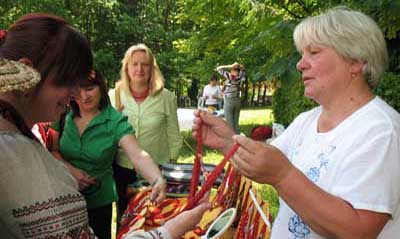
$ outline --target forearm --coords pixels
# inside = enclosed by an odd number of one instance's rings
[[[142,151],[138,156],[131,160],[131,161],[134,166],[136,171],[148,182],[152,185],[158,180],[162,180],[162,176],[160,171],[158,167],[153,161],[148,153],[144,151]]]
[[[127,233],[122,239],[142,239],[157,238],[170,239],[179,238],[177,237],[172,237],[168,230],[163,226],[162,226],[149,231],[137,230],[136,231]]]
[[[217,71],[221,69],[228,69],[232,68],[232,65],[220,65],[222,66],[218,66],[216,69]]]
[[[275,186],[281,198],[300,216],[302,220],[316,232],[321,235],[330,238],[376,238],[382,228],[386,224],[378,220],[376,222],[381,223],[382,227],[373,222],[376,218],[371,221],[371,217],[366,217],[366,214],[373,214],[373,212],[355,209],[347,202],[340,198],[330,194],[323,190],[312,182],[302,173],[294,168],[285,178],[282,182]]]
[[[135,168],[136,171],[142,176],[152,185],[156,180],[156,179],[161,177],[161,173],[157,165],[153,161],[148,153],[141,148],[140,147],[136,139],[132,134],[128,134],[121,138],[119,144],[122,148]]]

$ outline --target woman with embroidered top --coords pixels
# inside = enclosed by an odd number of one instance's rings
[[[244,175],[260,183],[269,183],[275,187],[280,197],[280,208],[272,229],[271,238],[397,238],[400,232],[400,114],[380,98],[372,94],[372,90],[378,83],[388,63],[388,54],[383,34],[375,22],[363,13],[343,7],[337,7],[317,16],[306,18],[294,30],[294,42],[302,57],[296,66],[302,74],[305,90],[305,95],[321,105],[298,116],[284,132],[269,145],[251,140],[243,136],[233,136],[235,132],[222,121],[203,112],[197,112],[193,127],[195,136],[201,126],[205,143],[226,153],[234,142],[240,145],[232,160],[233,165]]]
[[[31,132],[31,128],[35,123],[53,121],[57,120],[64,111],[81,80],[86,80],[92,67],[92,54],[88,44],[83,35],[61,18],[52,15],[35,13],[22,16],[5,31],[0,31],[0,146],[2,167],[0,169],[0,190],[2,194],[0,201],[0,230],[2,238],[34,238],[38,239],[47,238],[96,238],[89,226],[85,198],[78,192],[78,184],[64,164],[55,159],[40,143]],[[127,235],[129,239],[150,238],[179,238],[187,231],[193,229],[210,205],[204,201],[195,208],[179,215],[161,227],[149,232],[134,232]]]
[[[124,115],[128,116],[128,120],[135,130],[135,134],[140,147],[150,154],[152,158],[158,165],[177,160],[182,143],[182,138],[180,134],[177,113],[177,103],[175,95],[171,92],[164,88],[164,80],[157,63],[155,57],[149,48],[144,44],[132,45],[127,51],[123,59],[120,75],[121,79],[117,84],[115,92],[115,98],[116,106]],[[132,175],[132,165],[123,153],[117,155],[118,157],[114,169],[119,197],[118,207],[119,215],[124,211],[127,205],[128,201],[125,194],[127,185],[133,183],[136,175]]]
[[[0,230],[2,238],[91,238],[95,237],[88,224],[85,198],[77,191],[77,184],[63,164],[54,159],[50,153],[40,144],[30,130],[35,123],[57,120],[65,109],[75,88],[79,81],[88,77],[92,64],[92,54],[88,44],[83,35],[61,18],[45,14],[29,14],[23,16],[10,26],[9,31],[3,31],[0,35],[0,146],[2,165],[0,169],[0,190],[2,194],[0,201]]]
[[[241,84],[246,80],[246,76],[244,66],[236,62],[230,65],[224,65],[216,67],[216,71],[225,78],[225,80],[222,89],[224,97],[224,116],[230,126],[234,129],[236,133],[240,133],[239,125],[239,121],[241,106],[241,102],[240,98],[241,94]],[[231,71],[227,71],[228,68]]]
[[[112,203],[118,199],[113,176],[112,164],[119,145],[122,148],[136,169],[152,186],[152,200],[159,203],[165,196],[165,183],[157,166],[146,152],[140,148],[136,139],[131,125],[127,122],[127,118],[111,106],[107,93],[105,82],[99,72],[93,71],[87,80],[80,83],[80,92],[70,104],[72,109],[65,118],[65,123],[60,139],[55,134],[53,150],[59,151],[63,160],[79,183],[79,187],[85,198],[87,203],[89,219],[89,224],[99,238],[111,238]],[[57,125],[55,129],[59,131]]]

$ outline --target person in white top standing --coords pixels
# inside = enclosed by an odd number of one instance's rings
[[[212,75],[210,79],[210,83],[204,87],[203,94],[203,98],[205,101],[205,106],[208,107],[213,107],[218,110],[219,110],[219,103],[221,100],[221,95],[222,97],[221,90],[221,89],[219,85],[218,79],[216,75]]]
[[[298,116],[284,132],[269,145],[238,135],[234,136],[234,131],[223,121],[204,112],[196,111],[193,128],[193,136],[198,135],[200,127],[205,145],[221,150],[225,155],[235,142],[240,146],[232,159],[233,165],[244,175],[260,183],[268,183],[275,187],[280,197],[280,207],[272,229],[271,238],[378,238],[385,239],[398,238],[400,229],[400,114],[380,98],[374,95],[372,90],[378,83],[388,63],[388,54],[384,37],[378,26],[371,18],[360,12],[344,7],[336,7],[320,15],[304,19],[296,28],[294,32],[295,44],[302,57],[297,64],[305,87],[305,96],[317,102],[320,106]]]

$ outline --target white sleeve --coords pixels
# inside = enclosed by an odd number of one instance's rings
[[[343,163],[338,170],[334,185],[331,192],[349,202],[355,208],[362,209],[391,214],[393,217],[400,199],[400,162],[399,157],[400,153],[399,144],[399,133],[389,127],[384,128],[379,125],[368,129],[364,136],[358,143],[348,146],[351,150],[343,160]]]

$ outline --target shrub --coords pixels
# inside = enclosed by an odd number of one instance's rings
[[[272,105],[275,121],[284,125],[287,126],[292,122],[297,115],[316,106],[317,104],[304,96],[304,87],[302,81],[294,81],[290,82],[282,81],[281,82],[274,94]],[[373,92],[379,96],[400,113],[400,75],[392,72],[387,72],[383,77],[377,88]]]
[[[378,86],[374,91],[375,94],[379,96],[399,112],[400,112],[400,75],[391,72],[387,72],[383,77],[380,82]]]
[[[316,103],[309,99],[304,96],[304,88],[303,84],[300,80],[294,81],[282,81],[275,92],[273,96],[272,104],[273,112],[275,118],[275,122],[288,126],[294,119],[298,115],[303,112],[316,106]]]

